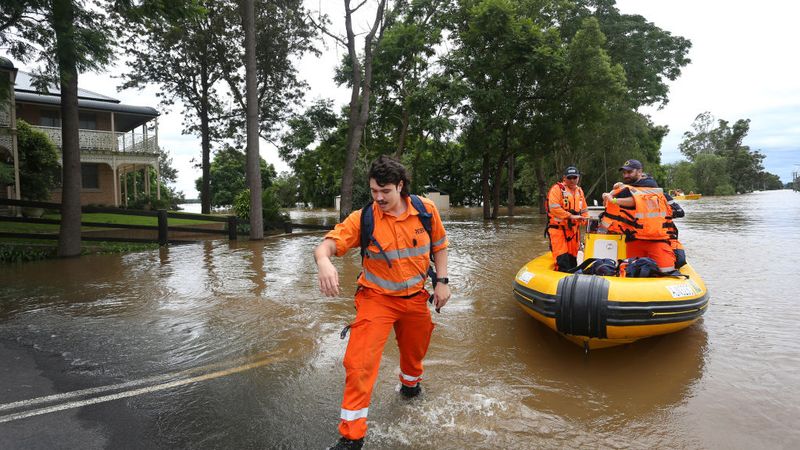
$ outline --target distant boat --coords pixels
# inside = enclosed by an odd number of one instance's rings
[[[672,196],[674,200],[697,200],[701,198],[703,194],[697,194],[692,193],[688,194],[684,194]]]

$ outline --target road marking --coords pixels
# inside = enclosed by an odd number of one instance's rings
[[[239,358],[234,360],[200,366],[173,373],[154,376],[117,384],[98,387],[47,396],[0,405],[0,411],[17,409],[17,408],[33,406],[39,404],[48,403],[97,394],[104,392],[119,390],[145,384],[149,384],[169,380],[223,366],[238,365],[248,360],[261,357],[267,355],[266,353],[261,353],[252,356]]]
[[[269,357],[250,363],[198,376],[132,390],[71,402],[64,403],[43,408],[23,412],[0,416],[0,423],[9,422],[35,416],[111,401],[159,391],[176,387],[208,380],[242,372],[267,365],[281,359],[274,357]],[[140,384],[145,380],[160,379],[159,376],[130,383]],[[26,404],[41,403],[40,399],[34,399]],[[108,388],[120,387],[129,383],[121,383],[123,384],[110,386]],[[44,398],[58,397],[55,395]],[[27,402],[14,402],[18,404]]]

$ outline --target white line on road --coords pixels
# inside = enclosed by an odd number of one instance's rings
[[[196,367],[173,373],[154,376],[117,384],[97,387],[46,396],[33,399],[19,401],[0,405],[0,411],[17,409],[18,408],[34,406],[38,404],[49,403],[87,396],[112,391],[125,389],[136,386],[161,382],[223,366],[237,365],[254,358],[250,356],[220,363],[215,363],[203,366]],[[266,355],[262,353],[255,357]]]
[[[200,382],[233,374],[249,370],[269,364],[278,360],[280,358],[270,357],[243,365],[198,376],[156,385],[83,400],[59,404],[52,406],[8,415],[0,416],[0,423],[10,422],[16,420],[79,407],[155,392],[188,384]]]

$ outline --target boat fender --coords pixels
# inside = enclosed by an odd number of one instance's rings
[[[608,293],[610,284],[607,279],[591,275],[575,274],[561,279],[558,283],[556,297],[559,308],[556,313],[556,325],[558,331],[566,334],[600,338],[607,338],[606,328]]]

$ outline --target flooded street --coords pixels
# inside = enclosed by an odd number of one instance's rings
[[[546,448],[800,448],[800,347],[795,334],[800,324],[800,236],[800,192],[778,191],[680,202],[688,216],[677,221],[689,260],[710,288],[710,308],[699,322],[683,331],[585,355],[582,351],[519,309],[510,289],[515,274],[524,263],[547,250],[543,217],[528,209],[490,223],[482,220],[480,209],[454,209],[443,215],[450,242],[451,301],[434,319],[436,327],[425,364],[424,396],[407,402],[398,395],[398,352],[393,337],[388,341],[370,409],[367,449]],[[354,315],[352,299],[360,263],[357,250],[335,261],[344,290],[340,298],[325,298],[319,293],[312,251],[323,235],[319,233],[249,242],[211,241],[125,255],[105,255],[1,266],[0,275],[0,448],[322,448],[334,442],[344,379],[342,364],[346,343],[338,334]],[[335,223],[334,211],[292,211],[293,222]]]

